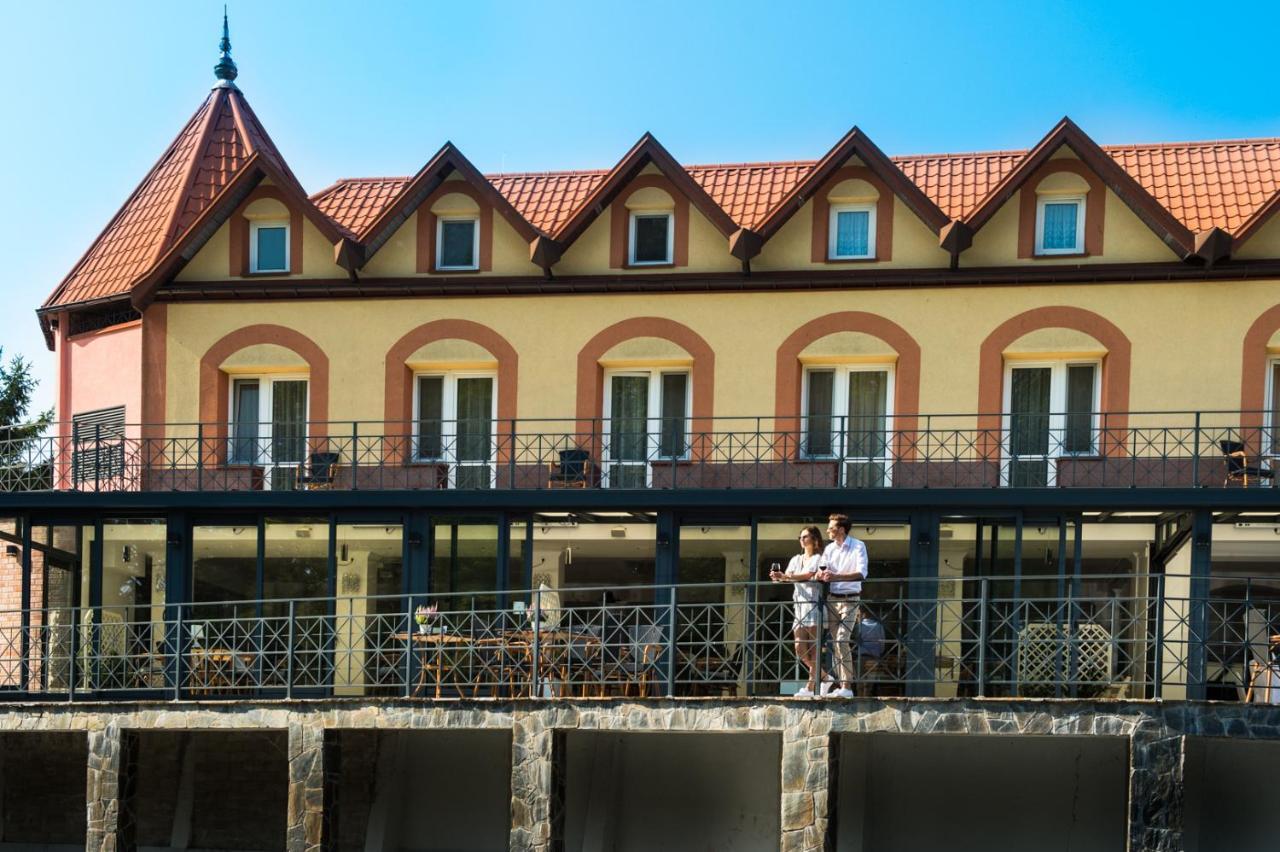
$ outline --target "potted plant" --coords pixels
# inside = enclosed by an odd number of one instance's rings
[[[414,619],[418,627],[419,634],[427,634],[429,632],[429,624],[434,621],[438,614],[438,606],[434,604],[430,606],[420,605],[415,609]]]

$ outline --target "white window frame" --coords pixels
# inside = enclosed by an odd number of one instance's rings
[[[1049,419],[1049,452],[1044,458],[1047,465],[1047,486],[1056,485],[1057,466],[1055,460],[1061,458],[1086,458],[1099,455],[1102,449],[1098,444],[1101,416],[1102,360],[1098,358],[1075,358],[1077,359],[1037,360],[1006,359],[1004,365],[1002,411],[1002,457],[1005,462],[1010,461],[1011,424],[1012,370],[1027,368],[1049,368],[1051,372]],[[1066,433],[1067,372],[1069,367],[1092,366],[1095,370],[1090,428],[1091,444],[1090,449],[1069,453],[1063,449]],[[1001,484],[1007,487],[1010,483],[1011,465],[1001,463]],[[1035,459],[1039,456],[1019,457],[1025,460]]]
[[[868,202],[866,203],[846,203],[832,204],[830,207],[828,229],[828,260],[874,260],[876,256],[877,228],[877,202]],[[868,212],[868,250],[866,254],[846,255],[837,254],[838,237],[838,215],[843,212]]]
[[[303,404],[305,415],[305,422],[309,425],[311,390],[309,373],[283,373],[251,374],[231,374],[228,378],[230,383],[227,415],[228,429],[227,460],[230,465],[262,466],[264,473],[264,489],[270,490],[272,478],[271,471],[276,468],[296,468],[305,464],[309,453],[305,453],[302,461],[277,463],[272,457],[272,417],[274,384],[278,381],[305,381],[306,392]],[[237,398],[235,391],[236,383],[243,381],[257,381],[259,390],[259,414],[257,444],[252,460],[236,458],[235,451],[237,440],[235,429],[237,422],[235,409]]]
[[[249,224],[249,268],[251,273],[274,273],[279,274],[288,273],[291,269],[291,239],[290,224],[288,220],[251,220]],[[280,269],[260,269],[258,261],[258,231],[263,228],[283,228],[285,233],[284,240],[284,267]]]
[[[616,464],[644,465],[646,470],[646,488],[652,485],[653,462],[665,464],[689,460],[692,442],[692,426],[693,376],[691,367],[662,367],[642,368],[605,369],[603,378],[604,386],[602,405],[602,487],[609,487],[610,466]],[[612,459],[610,446],[612,399],[612,379],[618,376],[645,376],[648,380],[648,413],[646,428],[646,460],[642,462],[629,462]],[[660,409],[662,398],[662,376],[680,374],[686,376],[684,452],[678,456],[659,456],[663,413]]]
[[[437,216],[436,231],[436,269],[442,271],[474,271],[479,269],[480,253],[480,222],[479,217],[474,215],[466,216]],[[473,242],[472,251],[473,263],[469,265],[444,265],[443,260],[443,229],[446,222],[470,222],[473,227]]]
[[[637,210],[629,212],[628,247],[628,266],[653,266],[672,265],[674,261],[674,211],[654,210]],[[662,260],[637,260],[635,255],[636,243],[636,230],[637,218],[648,218],[666,217],[667,221],[667,235],[666,258]]]
[[[1039,256],[1068,255],[1084,254],[1084,235],[1086,204],[1086,195],[1062,195],[1038,194],[1036,205],[1035,242],[1035,254]],[[1046,204],[1060,204],[1062,203],[1073,203],[1077,204],[1076,244],[1070,248],[1047,249],[1044,245],[1045,209]]]
[[[885,465],[884,486],[888,487],[892,481],[892,455],[896,437],[894,404],[896,385],[896,364],[892,362],[870,362],[847,364],[809,364],[804,367],[802,382],[801,417],[806,419],[809,411],[810,377],[812,373],[833,372],[831,454],[803,453],[802,457],[806,459],[839,461],[840,482],[844,483],[847,470],[846,462],[879,462]],[[849,399],[849,376],[857,372],[886,372],[885,430],[887,437],[884,456],[851,456],[847,454],[846,442]],[[803,443],[809,432],[805,423],[801,438]]]
[[[490,470],[490,487],[496,483],[497,429],[498,374],[492,370],[422,370],[413,372],[412,405],[412,450],[409,463],[422,465],[447,464],[448,488],[456,488],[458,467],[478,467],[487,464]],[[487,378],[492,380],[490,420],[492,425],[488,462],[460,461],[457,457],[457,387],[458,379]],[[419,378],[438,377],[443,378],[441,417],[441,438],[443,454],[437,458],[420,455],[420,387]]]

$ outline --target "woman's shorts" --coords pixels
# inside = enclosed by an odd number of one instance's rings
[[[817,628],[820,614],[819,605],[813,602],[805,602],[795,604],[795,609],[793,625],[793,629],[808,628],[810,629]]]

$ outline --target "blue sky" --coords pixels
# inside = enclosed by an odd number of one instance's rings
[[[231,33],[242,89],[305,186],[313,192],[342,176],[412,174],[445,140],[452,140],[484,171],[610,166],[647,129],[685,163],[814,158],[857,123],[890,154],[1029,147],[1065,113],[1101,143],[1280,135],[1280,111],[1271,64],[1277,15],[1273,4],[1236,3],[1206,11],[1204,4],[977,2],[928,3],[582,2],[230,2]],[[109,219],[208,92],[220,32],[221,2],[14,3],[5,7],[0,96],[7,132],[0,135],[0,244],[8,268],[0,284],[0,346],[36,361],[41,405],[52,404],[54,373],[33,313]]]

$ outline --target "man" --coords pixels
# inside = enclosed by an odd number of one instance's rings
[[[863,542],[849,535],[851,523],[847,515],[831,514],[827,530],[829,541],[823,555],[824,570],[819,572],[818,579],[827,583],[828,627],[833,638],[835,662],[840,684],[828,694],[837,698],[852,698],[855,678],[854,655],[851,644],[852,636],[860,615],[858,606],[862,589],[862,583],[868,572],[868,554]]]

